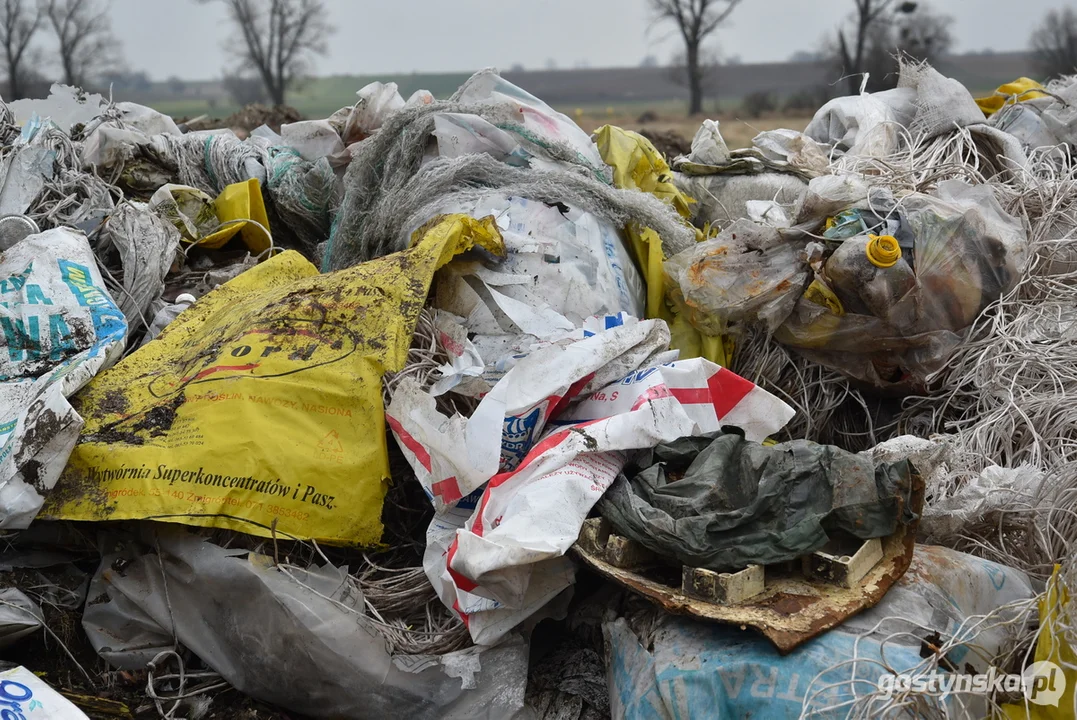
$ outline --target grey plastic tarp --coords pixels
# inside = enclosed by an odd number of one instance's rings
[[[131,545],[116,553],[106,552],[91,586],[83,623],[90,641],[101,656],[119,668],[140,669],[160,651],[174,648],[172,635],[241,692],[306,716],[321,718],[429,718],[498,720],[512,717],[523,708],[528,658],[528,643],[515,635],[496,647],[474,647],[440,656],[390,655],[385,642],[364,609],[364,601],[344,569],[328,565],[304,569],[273,566],[273,558],[222,548],[182,530],[160,529],[155,540],[159,553],[137,553]]]

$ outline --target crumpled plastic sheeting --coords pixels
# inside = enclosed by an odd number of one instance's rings
[[[0,648],[8,646],[21,638],[42,628],[44,624],[43,614],[38,604],[25,595],[21,590],[13,587],[0,589]]]
[[[926,491],[918,532],[921,541],[950,546],[960,543],[969,527],[982,524],[993,513],[1028,509],[1036,506],[1045,474],[1034,466],[1025,464],[1013,468],[991,465],[978,472],[960,472],[962,458],[952,445],[944,440],[930,440],[913,436],[901,436],[879,444],[862,454],[870,456],[874,462],[892,462],[905,457],[913,463],[924,479]]]
[[[502,720],[523,707],[528,661],[527,643],[516,637],[494,648],[473,648],[441,656],[391,656],[375,626],[365,617],[362,596],[345,569],[329,565],[307,569],[275,567],[271,558],[222,548],[182,531],[160,530],[157,539],[160,554],[139,554],[118,571],[111,566],[121,554],[106,554],[92,584],[82,624],[92,644],[108,662],[125,669],[140,669],[159,651],[173,648],[171,634],[240,691],[305,716],[324,718],[387,718],[391,717]]]
[[[816,141],[833,147],[854,156],[886,157],[897,148],[900,129],[909,125],[916,113],[916,90],[912,88],[899,88],[876,93],[841,97],[826,102],[816,113],[805,129],[804,134]]]
[[[804,242],[783,240],[777,229],[765,227],[747,220],[739,220],[713,239],[704,241],[665,262],[666,285],[679,310],[696,328],[713,335],[726,333],[730,324],[761,322],[772,333],[789,315],[808,282],[810,274]]]
[[[915,113],[910,122],[904,123],[919,141],[927,140],[958,128],[984,123],[984,114],[966,87],[958,81],[944,76],[927,64],[904,63],[901,68],[897,90],[915,90]]]
[[[921,534],[928,542],[952,544],[960,540],[966,527],[974,523],[982,523],[984,518],[996,512],[1035,507],[1037,498],[1037,493],[1044,478],[1044,472],[1031,465],[1026,464],[1014,468],[990,466],[957,486],[950,494],[935,497],[930,503],[925,505],[921,527]]]
[[[771,172],[749,174],[733,174],[691,175],[683,173],[674,173],[674,183],[684,193],[698,201],[692,207],[692,222],[698,226],[708,223],[714,226],[724,228],[741,219],[748,219],[750,215],[748,203],[754,201],[774,201],[789,209],[790,215],[795,215],[808,187],[804,179],[794,174]]]
[[[612,485],[597,507],[617,532],[662,556],[675,558],[686,565],[719,571],[740,569],[752,564],[768,565],[791,560],[824,547],[829,539],[828,533],[839,529],[862,539],[888,536],[915,518],[910,509],[913,467],[906,461],[875,465],[869,459],[836,448],[800,440],[767,447],[733,434],[680,439],[643,453]]]
[[[21,143],[18,149],[4,160],[0,170],[3,185],[0,191],[0,215],[23,215],[40,195],[47,180],[53,180],[55,153],[42,145],[42,136],[39,132],[28,144]]]
[[[598,150],[586,132],[568,117],[556,111],[543,101],[501,77],[496,70],[487,68],[474,74],[453,94],[452,101],[467,104],[485,104],[500,105],[511,110],[510,120],[500,127],[516,136],[525,148],[535,154],[540,149],[542,155],[569,165],[584,167],[597,179],[608,184],[612,182],[612,172],[602,159]]]
[[[810,180],[796,215],[796,223],[809,223],[821,227],[825,219],[845,209],[856,207],[866,207],[869,190],[867,184],[860,177],[851,175],[826,175]]]
[[[104,98],[98,93],[86,93],[78,88],[57,83],[51,86],[49,97],[44,99],[22,99],[9,103],[9,107],[14,113],[19,124],[24,126],[35,113],[42,118],[48,117],[66,133],[76,124],[86,124],[98,117],[105,103]]]
[[[785,169],[809,178],[829,173],[829,147],[812,139],[803,133],[787,129],[776,129],[758,134],[753,140],[753,145],[759,152],[766,163],[772,167]]]
[[[154,305],[158,302],[164,289],[164,281],[173,263],[180,240],[179,231],[157,214],[132,203],[124,203],[110,216],[105,225],[104,237],[118,251],[123,272],[123,291],[118,298],[118,304],[127,319],[129,332],[133,333],[145,326],[155,313]]]

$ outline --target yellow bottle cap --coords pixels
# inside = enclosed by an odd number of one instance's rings
[[[893,236],[885,235],[880,236],[874,235],[869,235],[869,242],[866,248],[866,254],[870,262],[877,267],[884,268],[893,267],[902,256],[902,252],[897,240]]]

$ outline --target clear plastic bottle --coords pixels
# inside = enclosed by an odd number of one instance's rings
[[[157,337],[164,328],[177,318],[176,317],[191,305],[196,302],[196,298],[192,294],[184,293],[176,297],[174,303],[167,305],[157,313],[149,326],[140,346],[144,345]]]
[[[902,252],[897,240],[892,236],[869,235],[857,235],[847,239],[832,253],[825,266],[825,273],[835,292],[845,305],[848,312],[865,312],[898,325],[906,324],[900,318],[892,317],[894,308],[905,295],[916,286],[917,281],[912,269],[902,256]]]

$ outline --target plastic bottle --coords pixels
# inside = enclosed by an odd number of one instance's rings
[[[140,346],[146,344],[158,336],[174,319],[197,300],[192,294],[184,293],[176,297],[175,302],[164,307],[156,314],[147,331]]]
[[[912,269],[902,256],[902,252],[897,240],[893,236],[859,235],[845,240],[834,252],[825,264],[825,272],[834,290],[849,312],[865,312],[894,323],[899,319],[890,317],[894,306],[911,290],[916,287],[917,281]]]

